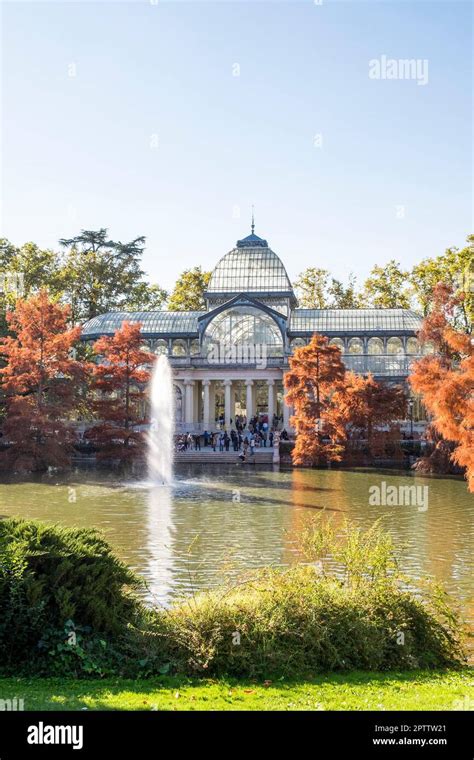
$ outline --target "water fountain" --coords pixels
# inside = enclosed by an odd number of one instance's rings
[[[151,426],[148,435],[148,453],[147,458],[149,479],[153,485],[171,485],[173,473],[174,393],[171,366],[166,356],[160,355],[155,363],[150,384]]]

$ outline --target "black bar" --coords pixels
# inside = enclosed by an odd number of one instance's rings
[[[368,757],[451,758],[455,760],[470,760],[474,757],[472,737],[473,715],[469,712],[231,712],[177,712],[63,711],[59,712],[0,712],[0,760],[16,760],[23,757],[54,758],[126,758],[159,757],[171,752],[180,754],[202,752],[218,754],[224,758],[239,752],[254,756],[259,752],[266,758],[271,751],[282,751],[284,746],[292,746],[295,754],[305,747],[313,758],[340,757]],[[80,745],[79,727],[82,727],[82,748],[73,749],[72,744],[28,744],[28,735],[33,739],[63,738]],[[55,726],[70,727],[56,735]]]

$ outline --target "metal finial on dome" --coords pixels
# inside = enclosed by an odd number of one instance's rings
[[[241,240],[238,240],[236,244],[237,248],[256,248],[260,247],[264,248],[268,248],[268,244],[267,241],[257,236],[254,231],[255,229],[254,206],[252,203],[251,230],[251,234]]]

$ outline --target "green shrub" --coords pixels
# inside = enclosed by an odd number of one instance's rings
[[[462,661],[462,653],[455,629],[438,615],[423,601],[389,583],[369,583],[354,589],[332,578],[322,576],[312,567],[298,566],[286,571],[266,570],[246,586],[224,592],[219,590],[198,595],[194,600],[157,614],[148,634],[148,644],[156,662],[168,662],[173,670],[189,674],[228,675],[264,677],[276,673],[287,676],[305,675],[318,671],[361,669],[368,670],[403,669],[452,666]]]
[[[89,529],[74,529],[17,519],[0,520],[0,646],[3,669],[24,662],[34,662],[40,653],[37,646],[46,634],[51,635],[51,631],[62,632],[69,619],[101,636],[118,636],[126,629],[127,623],[136,619],[140,607],[128,590],[139,585],[140,581],[131,570],[114,556],[108,544],[96,531]]]
[[[416,595],[406,590],[407,584],[399,572],[391,538],[376,522],[367,532],[345,523],[337,529],[326,519],[314,518],[300,536],[301,546],[310,564],[297,566],[285,571],[266,568],[248,581],[235,587],[204,593],[155,615],[143,640],[147,642],[149,663],[167,663],[178,672],[215,675],[265,676],[271,673],[292,676],[318,671],[357,669],[374,670],[442,667],[460,664],[464,658],[459,621],[446,602],[443,592],[433,584],[426,584],[423,592]]]
[[[46,629],[38,643],[39,655],[35,661],[34,668],[36,674],[47,676],[53,675],[75,677],[83,675],[110,676],[120,673],[124,666],[125,657],[120,648],[123,639],[120,635],[118,639],[95,632],[88,626],[78,626],[71,620],[67,620],[62,630],[54,629]],[[136,664],[131,659],[130,663],[133,671],[137,670]]]

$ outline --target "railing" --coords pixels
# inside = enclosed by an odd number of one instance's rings
[[[342,358],[346,368],[359,374],[371,373],[376,376],[395,377],[403,377],[409,374],[412,362],[421,358],[421,355],[408,355],[384,354],[380,355],[366,354],[344,354]],[[171,365],[175,368],[242,368],[242,367],[259,369],[274,368],[286,369],[288,365],[288,357],[268,357],[260,363],[240,361],[240,362],[218,364],[204,357],[199,356],[193,357],[175,357],[170,357]]]
[[[356,373],[361,374],[371,373],[378,376],[407,376],[410,371],[410,366],[412,362],[422,357],[420,355],[397,355],[385,354],[381,355],[363,354],[344,354],[342,358],[347,369]]]
[[[179,368],[183,367],[202,368],[209,368],[213,367],[222,368],[231,368],[246,367],[260,369],[285,367],[288,366],[288,357],[270,357],[262,358],[259,362],[240,360],[218,363],[214,360],[199,356],[191,357],[183,357],[169,356],[172,367]]]

